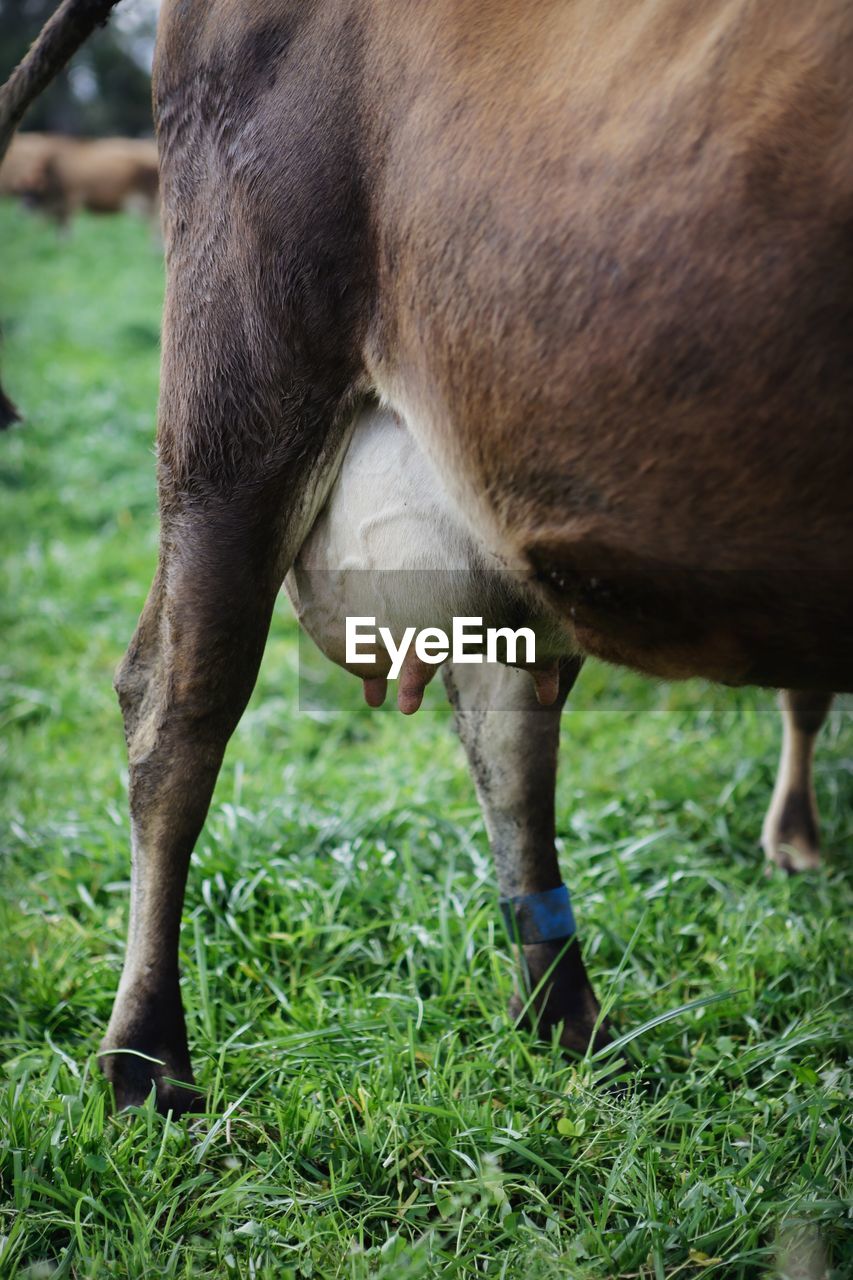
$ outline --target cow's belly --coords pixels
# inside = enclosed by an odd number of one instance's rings
[[[367,701],[380,701],[392,661],[380,643],[374,648],[375,661],[347,661],[345,618],[375,618],[374,630],[388,627],[398,645],[406,629],[438,628],[451,637],[454,618],[481,618],[486,627],[529,627],[536,635],[536,661],[531,669],[541,701],[556,694],[557,659],[572,649],[566,631],[553,614],[472,535],[462,514],[400,419],[389,411],[373,407],[361,413],[333,489],[284,583],[302,626],[329,659],[364,679]],[[435,668],[418,662],[412,648],[399,680],[409,688],[406,710],[413,710]]]

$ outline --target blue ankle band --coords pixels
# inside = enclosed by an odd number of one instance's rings
[[[567,939],[577,932],[568,889],[564,884],[556,888],[542,892],[501,899],[500,906],[511,938],[526,945]]]

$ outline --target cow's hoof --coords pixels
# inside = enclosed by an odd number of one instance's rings
[[[767,861],[765,871],[766,875],[772,875],[775,870],[779,869],[790,875],[801,874],[817,870],[821,867],[821,855],[819,850],[798,848],[787,844],[776,849],[770,854],[765,853]]]
[[[106,1040],[99,1053],[99,1062],[102,1072],[112,1085],[117,1111],[144,1104],[154,1087],[156,1091],[156,1109],[163,1115],[170,1113],[176,1119],[188,1112],[203,1109],[204,1094],[195,1087],[191,1068],[188,1062],[173,1065],[157,1062],[130,1052],[111,1053]]]
[[[595,1018],[583,1020],[580,1025],[576,1023],[568,1023],[563,1019],[553,1018],[535,1008],[535,1004],[515,994],[509,999],[508,1010],[511,1019],[516,1026],[536,1031],[541,1040],[550,1040],[554,1027],[560,1025],[560,1046],[571,1055],[584,1056],[592,1043],[592,1053],[604,1048],[612,1042],[608,1020],[604,1019],[599,1026],[595,1028]]]
[[[184,1015],[176,973],[170,982],[146,983],[123,979],[98,1056],[101,1069],[112,1085],[118,1110],[143,1105],[155,1086],[157,1109],[163,1114],[170,1112],[177,1117],[189,1111],[202,1109],[203,1094],[194,1087]]]
[[[776,866],[790,874],[817,870],[821,864],[820,842],[816,809],[813,799],[807,792],[789,791],[780,799],[774,798],[763,825],[761,837],[761,843],[767,863],[768,874]]]
[[[776,867],[790,874],[797,874],[816,870],[820,868],[822,859],[819,844],[807,833],[786,833],[783,838],[774,830],[765,829],[762,835],[762,847],[766,861],[766,873],[771,875]]]
[[[600,1020],[600,1007],[588,979],[577,939],[568,946],[558,943],[543,943],[524,947],[524,956],[531,995],[523,999],[517,994],[510,998],[509,1013],[516,1023],[534,1029],[542,1039],[550,1039],[555,1027],[559,1026],[560,1045],[569,1053],[580,1055],[604,1049],[612,1040],[607,1019]]]

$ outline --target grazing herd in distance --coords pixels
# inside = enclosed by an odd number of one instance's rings
[[[65,228],[75,214],[83,210],[98,214],[132,212],[156,221],[159,216],[158,162],[156,144],[153,140],[118,137],[83,139],[58,134],[26,132],[15,136],[0,167],[0,196],[15,198]]]

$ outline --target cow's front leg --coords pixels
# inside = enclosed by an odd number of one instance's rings
[[[829,693],[802,691],[781,691],[779,698],[783,721],[783,741],[775,788],[762,830],[762,844],[769,866],[776,865],[789,872],[797,872],[817,868],[820,864],[819,824],[812,769],[816,739],[829,711],[833,695]]]
[[[504,914],[523,951],[522,972],[527,990],[512,1002],[515,1014],[525,1008],[545,1039],[558,1023],[563,1047],[584,1054],[594,1036],[594,1048],[603,1047],[609,1040],[606,1024],[596,1027],[601,1011],[586,974],[567,891],[560,875],[555,842],[555,793],[561,709],[579,671],[580,661],[564,659],[561,664],[559,697],[550,707],[539,706],[530,674],[512,668],[492,665],[446,665],[442,671],[458,729],[469,761],[492,850]]]

